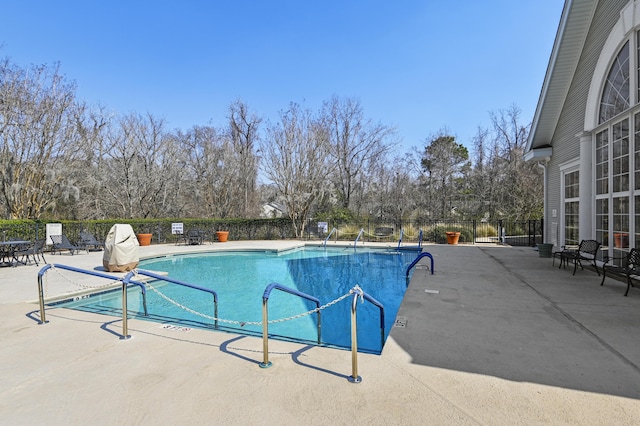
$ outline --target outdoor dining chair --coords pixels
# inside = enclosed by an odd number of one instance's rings
[[[47,263],[44,257],[44,248],[46,240],[44,239],[38,239],[29,247],[18,250],[14,253],[16,258],[20,257],[22,258],[21,262],[25,264],[29,262],[30,257],[37,266],[39,266],[38,258],[42,260],[45,264]]]
[[[599,277],[600,273],[596,261],[598,251],[600,247],[600,243],[594,240],[582,240],[577,249],[566,249],[560,252],[560,268],[564,264],[566,266],[570,261],[574,263],[573,275],[575,275],[578,265],[583,269],[582,261],[590,262],[594,267]]]

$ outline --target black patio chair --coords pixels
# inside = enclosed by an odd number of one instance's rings
[[[186,240],[189,245],[199,245],[203,243],[204,241],[204,235],[202,231],[200,230],[189,230],[186,236]]]
[[[175,233],[174,231],[175,243],[176,245],[185,244],[185,245],[189,244],[189,242],[188,233],[185,233],[180,231],[176,231]]]
[[[577,249],[563,250],[560,254],[560,266],[561,268],[564,262],[565,267],[571,260],[574,264],[573,275],[575,275],[578,265],[583,269],[582,261],[586,261],[592,263],[599,277],[600,275],[596,260],[598,251],[600,247],[600,243],[594,240],[582,240]]]
[[[635,248],[631,248],[624,258],[618,258],[614,257],[610,258],[607,253],[603,258],[604,264],[602,265],[603,275],[601,285],[602,286],[608,273],[610,275],[617,274],[626,277],[627,285],[627,289],[623,296],[627,296],[631,287],[635,287],[632,280],[634,279],[638,280],[640,275],[640,251]],[[616,260],[621,260],[620,264],[616,264]],[[613,264],[608,262],[613,261]]]
[[[29,248],[32,244],[30,241],[18,238],[10,238],[9,240],[3,241],[2,245],[0,249],[0,266],[15,266],[20,263],[25,263],[20,261],[18,253]]]
[[[40,257],[45,264],[47,263],[44,257],[44,248],[46,240],[44,239],[39,239],[34,242],[30,247],[19,250],[15,252],[15,258],[22,257],[21,263],[27,264],[31,258],[36,265],[39,266],[38,260]]]

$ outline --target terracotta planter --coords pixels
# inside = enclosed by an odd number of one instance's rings
[[[628,246],[628,234],[626,233],[614,233],[614,246],[617,248],[627,248]]]
[[[458,241],[460,236],[460,232],[446,232],[447,242],[449,244],[458,244]]]
[[[148,233],[140,233],[142,234],[137,234],[137,238],[140,246],[149,246],[151,243],[152,235],[154,234]]]
[[[227,242],[229,232],[227,231],[216,231],[216,236],[218,241],[221,242]]]

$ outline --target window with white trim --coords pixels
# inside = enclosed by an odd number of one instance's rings
[[[636,230],[640,231],[640,217],[635,217],[636,205],[640,206],[640,106],[638,102],[640,95],[640,68],[638,68],[640,53],[640,32],[636,32],[635,35],[625,40],[612,61],[604,83],[599,106],[599,126],[594,132],[595,237],[606,248],[610,247],[613,255],[620,255],[631,246],[637,247],[640,239],[637,234],[631,242],[629,236]],[[635,72],[631,74],[632,66]]]
[[[629,108],[630,104],[629,94],[630,96],[629,83],[630,76],[629,57],[629,41],[627,41],[619,52],[611,67],[606,80],[600,103],[600,124]]]
[[[563,187],[564,193],[564,208],[563,212],[564,216],[564,227],[563,232],[565,245],[577,245],[579,242],[579,170],[574,170],[569,172],[564,173],[563,177],[564,183]]]

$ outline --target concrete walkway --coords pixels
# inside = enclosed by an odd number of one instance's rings
[[[22,425],[33,424],[77,425],[94,424],[404,424],[484,424],[488,425],[541,424],[637,424],[640,417],[640,289],[634,289],[624,298],[625,284],[608,278],[603,288],[593,270],[560,270],[530,248],[432,245],[424,247],[435,257],[435,275],[431,275],[422,261],[416,268],[398,315],[405,326],[394,327],[381,356],[358,354],[360,384],[350,384],[346,378],[351,374],[351,352],[270,340],[271,369],[261,369],[262,341],[257,338],[200,330],[169,330],[150,322],[129,320],[129,340],[119,340],[122,319],[66,309],[46,309],[48,324],[38,325],[36,265],[0,269],[0,424]],[[161,245],[140,248],[141,257],[201,250],[291,248],[300,243],[283,241],[238,242],[190,247]],[[103,253],[47,256],[47,262],[92,269],[100,267]],[[87,277],[72,283],[51,271],[46,274],[47,297],[69,294],[79,284],[93,285]]]

